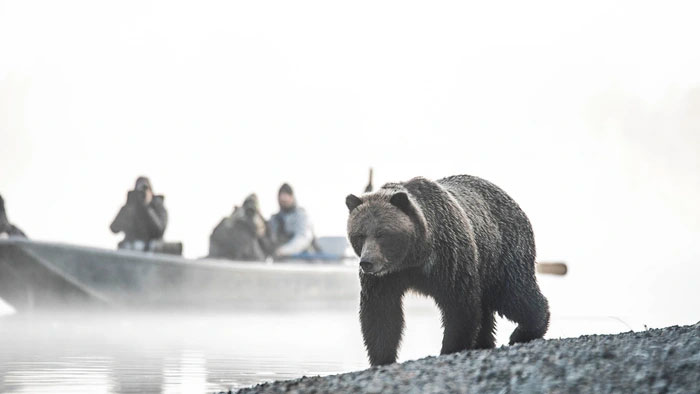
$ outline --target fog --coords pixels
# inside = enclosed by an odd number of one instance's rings
[[[699,31],[691,4],[665,4],[663,9],[629,3],[589,2],[575,9],[552,2],[491,4],[355,3],[351,6],[311,2],[202,3],[174,2],[1,2],[0,23],[0,186],[12,218],[36,238],[113,248],[117,240],[106,228],[138,174],[151,176],[156,192],[164,193],[171,218],[167,238],[184,241],[187,256],[206,254],[207,238],[213,226],[250,192],[259,193],[265,213],[274,212],[276,190],[284,180],[293,183],[301,203],[311,212],[318,234],[343,234],[345,217],[343,196],[363,189],[368,166],[376,167],[377,184],[421,175],[434,178],[457,173],[475,174],[494,181],[517,199],[533,220],[541,255],[563,258],[586,237],[611,242],[598,233],[611,231],[628,241],[656,233],[640,226],[662,227],[675,243],[698,234],[698,178],[700,53],[693,48]]]
[[[5,200],[9,218],[33,239],[112,249],[122,237],[111,234],[108,227],[138,175],[150,176],[155,192],[164,194],[170,217],[165,240],[183,242],[186,258],[206,256],[211,229],[251,192],[257,192],[266,218],[277,210],[276,193],[283,181],[292,184],[299,202],[309,212],[317,235],[344,235],[347,213],[344,196],[364,190],[369,167],[374,167],[375,186],[421,175],[433,179],[466,172],[497,183],[521,205],[534,226],[539,260],[565,261],[570,269],[567,277],[538,279],[553,311],[548,338],[695,323],[700,319],[700,301],[694,279],[700,275],[700,158],[700,52],[697,48],[699,6],[694,2],[664,2],[663,7],[632,2],[591,1],[576,5],[552,1],[479,3],[459,2],[189,1],[59,1],[0,1],[0,192]],[[188,387],[203,391],[248,385],[259,381],[352,370],[367,366],[355,310],[303,316],[266,314],[184,315],[163,318],[171,327],[161,331],[160,315],[127,315],[84,321],[81,315],[28,322],[16,315],[0,325],[7,350],[0,366],[6,388],[59,391],[77,381],[88,391],[167,390]],[[409,314],[401,361],[437,353],[441,339],[437,313],[428,301],[428,313]],[[513,327],[505,323],[498,334],[502,344]],[[0,316],[12,309],[0,299]],[[295,342],[279,333],[299,334]],[[157,349],[138,347],[151,340]]]

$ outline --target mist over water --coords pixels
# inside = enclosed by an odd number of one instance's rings
[[[135,392],[212,392],[248,386],[267,381],[355,371],[369,367],[362,343],[357,309],[332,310],[311,308],[292,312],[234,312],[211,313],[192,311],[153,311],[100,313],[60,312],[43,314],[6,315],[0,319],[0,391],[11,393],[36,392],[58,393]],[[565,279],[546,277],[540,280],[544,293],[552,300],[552,321],[546,338],[567,337],[594,333],[601,334],[643,329],[643,325],[631,318],[571,312],[572,303],[564,301],[561,289],[569,287]],[[409,293],[405,298],[406,324],[399,361],[438,355],[442,338],[439,313],[433,302]],[[497,344],[504,345],[515,326],[504,319],[498,319]]]
[[[317,236],[345,233],[345,195],[363,191],[368,167],[375,167],[375,186],[421,175],[432,179],[465,173],[491,180],[514,198],[532,221],[540,261],[565,261],[569,271],[565,277],[538,277],[553,312],[548,338],[609,333],[699,322],[700,298],[695,281],[700,275],[700,69],[698,6],[691,2],[667,2],[662,6],[629,1],[591,1],[577,5],[549,1],[482,3],[421,3],[360,1],[348,6],[321,1],[197,2],[127,1],[116,4],[94,1],[0,1],[0,188],[11,220],[35,239],[114,249],[120,238],[107,229],[138,175],[150,176],[156,193],[163,193],[170,217],[165,240],[183,241],[186,258],[205,256],[211,229],[251,192],[257,192],[265,217],[276,211],[278,185],[288,181],[314,223]],[[212,392],[273,380],[367,368],[356,309],[320,309],[207,313],[203,310],[97,313],[16,314],[0,299],[0,392]],[[411,299],[400,361],[438,354],[442,337],[438,312],[430,301]],[[498,343],[505,343],[514,326],[499,320]]]
[[[154,312],[147,314],[115,314],[103,315],[65,314],[42,316],[4,318],[0,326],[0,343],[3,349],[0,359],[0,391],[5,392],[211,392],[249,385],[264,381],[353,370],[367,366],[362,352],[348,350],[344,337],[358,335],[350,330],[358,328],[344,316],[304,314],[292,316],[286,314],[220,315],[190,313],[176,314]]]
[[[0,357],[0,391],[8,392],[209,392],[250,385],[265,381],[296,378],[305,375],[323,375],[362,369],[368,366],[362,345],[356,310],[340,312],[312,310],[307,312],[233,313],[218,314],[189,312],[167,312],[95,314],[65,313],[37,316],[7,316],[0,320],[0,345],[3,351]],[[420,311],[410,329],[411,336],[423,336],[430,327],[425,327],[429,321]],[[440,337],[435,337],[414,347],[419,353],[430,342],[433,354],[439,349]],[[412,354],[410,345],[404,359]]]
[[[321,236],[344,234],[344,195],[364,189],[367,167],[374,166],[377,185],[422,175],[432,179],[464,172],[489,179],[514,196],[532,219],[541,257],[568,260],[570,252],[594,244],[600,255],[623,248],[612,242],[616,237],[643,233],[641,224],[661,227],[665,236],[694,238],[698,233],[698,182],[700,55],[693,48],[700,29],[694,19],[695,6],[678,3],[658,7],[630,2],[593,1],[571,9],[545,1],[480,5],[452,2],[441,5],[361,2],[349,9],[307,0],[293,6],[277,0],[251,5],[213,1],[205,6],[193,3],[127,2],[117,7],[101,3],[72,2],[60,4],[9,1],[0,16],[0,165],[4,169],[0,183],[12,219],[34,238],[112,248],[119,240],[107,228],[137,176],[147,174],[171,213],[166,238],[184,242],[186,257],[206,255],[207,238],[213,227],[251,192],[257,192],[265,215],[275,212],[277,187],[290,181]],[[657,241],[654,249],[683,248],[672,240]]]

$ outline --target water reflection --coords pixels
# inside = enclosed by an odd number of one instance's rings
[[[206,392],[207,386],[207,379],[206,358],[204,354],[184,351],[179,358],[165,358],[164,369],[163,392],[168,394],[183,393],[189,392],[193,393],[197,392],[201,393]]]
[[[359,336],[355,313],[318,313],[245,315],[237,316],[193,314],[179,315],[159,313],[134,315],[91,315],[67,314],[48,316],[4,316],[0,321],[0,391],[11,393],[36,392],[68,393],[81,392],[100,393],[159,392],[168,393],[191,392],[212,392],[251,385],[264,381],[295,378],[304,375],[328,374],[359,369],[367,366],[363,349],[357,343]]]
[[[111,360],[103,357],[67,357],[48,362],[38,361],[29,361],[9,362],[3,369],[3,383],[0,387],[2,392],[19,393],[60,393],[64,392],[81,393],[109,393],[114,391],[111,385],[110,373],[111,369]],[[24,383],[32,382],[28,385]]]
[[[166,313],[97,314],[63,313],[49,316],[16,315],[0,317],[0,391],[11,393],[45,392],[58,393],[129,393],[142,392],[165,393],[226,391],[267,381],[297,378],[306,375],[325,375],[363,369],[368,366],[364,349],[356,310],[308,310],[303,312],[249,313],[245,314]],[[439,354],[442,336],[438,311],[431,301],[408,296],[406,311],[406,328],[399,361]],[[547,338],[581,335],[585,333],[608,333],[628,331],[630,327],[614,318],[564,316],[555,309]],[[497,336],[500,344],[506,343],[514,325],[501,319]]]

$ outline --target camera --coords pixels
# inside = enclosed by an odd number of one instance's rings
[[[129,191],[127,195],[127,204],[142,204],[145,202],[146,198],[146,192],[143,190],[132,190],[134,191]]]

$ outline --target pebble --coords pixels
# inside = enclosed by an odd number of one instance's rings
[[[515,346],[504,346],[496,349],[467,351],[344,374],[267,383],[239,390],[238,394],[297,393],[530,393],[617,393],[621,392],[648,393],[700,393],[700,322],[690,326],[679,326],[613,335],[595,335],[563,339],[539,340]]]

